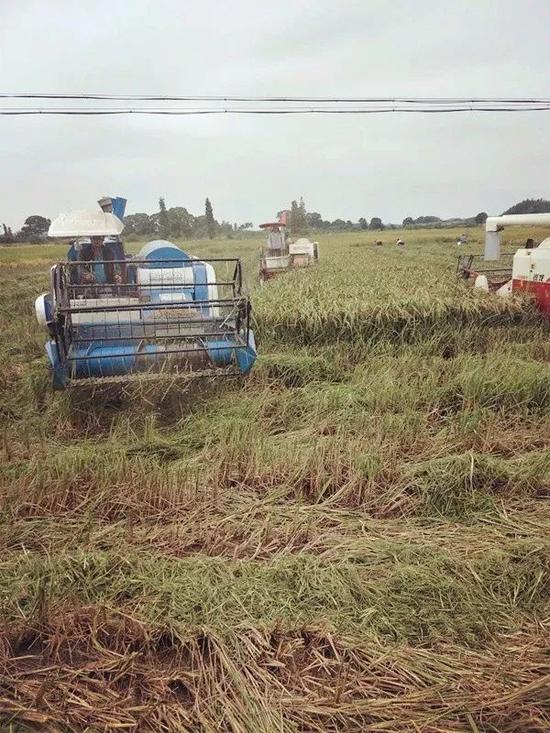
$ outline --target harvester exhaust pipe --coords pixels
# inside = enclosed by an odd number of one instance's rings
[[[501,235],[501,230],[507,225],[521,225],[550,226],[550,213],[542,213],[538,214],[522,214],[512,215],[512,214],[494,217],[488,217],[486,221],[486,229],[484,259],[486,261],[495,261],[500,259]]]

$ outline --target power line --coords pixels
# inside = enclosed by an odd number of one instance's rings
[[[73,94],[20,92],[16,93],[0,92],[0,98],[7,99],[81,100],[98,101],[132,101],[225,102],[298,103],[320,103],[337,104],[341,103],[380,104],[415,104],[432,105],[507,104],[511,105],[550,104],[550,98],[544,97],[433,97],[358,97],[346,96],[342,97],[332,96],[291,96],[205,95],[159,95],[151,94],[147,95],[129,94]]]
[[[335,108],[325,107],[247,108],[232,107],[216,108],[99,108],[56,108],[52,107],[38,108],[0,108],[0,116],[100,116],[133,115],[166,116],[230,115],[302,115],[306,114],[357,115],[399,113],[414,114],[443,114],[472,112],[485,113],[550,111],[550,102],[518,106],[503,105],[485,106],[447,106],[443,107],[423,106],[412,107],[400,105],[385,107]]]
[[[434,113],[546,111],[550,109],[550,98],[514,98],[406,97],[363,97],[285,96],[147,95],[81,94],[34,93],[26,92],[13,93],[0,92],[0,100],[42,100],[47,103],[41,107],[20,105],[0,108],[0,115],[9,116],[54,115],[175,115],[179,116],[232,114],[249,115],[336,114]],[[133,106],[134,102],[157,102],[156,106]],[[73,103],[69,106],[58,107],[51,104],[62,100]],[[128,102],[130,106],[112,106],[110,102]],[[169,106],[169,102],[178,102],[178,106]]]

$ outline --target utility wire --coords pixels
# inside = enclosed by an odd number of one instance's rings
[[[176,115],[180,116],[233,114],[246,115],[347,114],[427,113],[546,111],[550,109],[550,98],[517,98],[401,97],[385,98],[379,97],[239,96],[194,96],[90,94],[16,93],[0,92],[0,100],[13,100],[22,101],[39,99],[48,102],[64,101],[86,103],[62,107],[58,107],[48,104],[39,107],[22,105],[0,108],[0,115],[8,116],[51,115]],[[111,106],[110,102],[156,102],[157,106],[131,106],[123,107]],[[178,106],[169,106],[167,102],[179,102]],[[96,102],[104,102],[100,107]]]
[[[518,98],[504,97],[487,98],[481,97],[347,97],[321,96],[262,96],[218,95],[184,95],[84,94],[36,93],[26,92],[22,93],[0,92],[0,98],[7,99],[81,100],[128,101],[156,101],[163,102],[168,101],[191,102],[262,102],[317,103],[406,104],[439,105],[500,104],[522,105],[529,104],[550,104],[550,98],[544,97],[522,97]]]
[[[103,109],[93,108],[56,108],[52,107],[38,108],[0,108],[0,116],[102,116],[125,115],[143,115],[156,116],[160,115],[179,116],[218,115],[228,114],[237,115],[273,115],[336,114],[359,115],[396,113],[419,114],[440,114],[474,112],[529,112],[550,110],[550,102],[518,106],[497,105],[491,106],[476,106],[472,104],[468,106],[422,107],[414,107],[395,105],[391,107],[334,108],[320,107],[253,108],[228,107],[224,108],[107,108]]]

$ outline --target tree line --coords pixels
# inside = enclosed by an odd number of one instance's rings
[[[538,199],[526,199],[516,204],[503,212],[503,215],[517,214],[544,213],[550,213],[550,201],[540,198]]]
[[[293,200],[289,209],[283,210],[278,212],[279,221],[282,215],[286,214],[287,222],[291,235],[295,236],[307,233],[311,231],[342,231],[365,230],[377,231],[386,228],[395,228],[390,224],[384,225],[380,217],[372,217],[369,222],[366,218],[362,217],[356,222],[339,218],[331,221],[323,219],[320,213],[307,211],[303,197],[298,200]]]
[[[444,220],[439,217],[426,215],[415,218],[411,217],[406,217],[401,224],[384,223],[380,217],[361,217],[355,222],[338,218],[332,221],[323,219],[320,213],[307,211],[303,197],[298,200],[293,200],[289,209],[278,212],[278,217],[285,213],[291,235],[298,236],[309,232],[348,231],[380,231],[385,229],[418,228],[468,227],[483,224],[487,218],[487,213],[481,212],[471,218],[457,218]]]
[[[204,214],[197,216],[193,215],[184,207],[179,206],[167,208],[165,200],[162,196],[159,200],[159,210],[153,214],[139,213],[129,215],[124,218],[124,237],[157,236],[162,239],[166,239],[170,237],[188,239],[214,238],[218,236],[225,237],[231,237],[237,232],[242,232],[253,228],[252,222],[247,222],[243,224],[231,223],[226,221],[218,222],[215,217],[210,199],[206,197]]]
[[[253,228],[252,222],[240,224],[216,220],[210,200],[206,197],[204,214],[197,216],[193,215],[183,206],[167,208],[165,199],[160,197],[158,211],[152,214],[136,213],[124,217],[124,234],[125,238],[140,237],[176,238],[193,239],[223,237],[232,237],[237,232],[243,232]],[[40,243],[47,241],[47,233],[51,223],[51,219],[38,215],[32,215],[26,219],[21,229],[15,232],[4,223],[0,232],[0,243],[8,244],[22,242]]]
[[[434,228],[457,227],[472,227],[484,224],[489,215],[485,212],[481,212],[472,217],[443,219],[436,216],[426,215],[415,218],[407,217],[402,221],[402,228],[408,229],[421,228]]]
[[[184,207],[179,206],[167,208],[165,199],[160,197],[158,211],[152,214],[142,213],[130,214],[124,218],[124,236],[128,238],[137,237],[147,237],[195,239],[222,237],[230,238],[253,228],[252,222],[239,224],[216,220],[210,200],[206,198],[204,214],[195,216]],[[311,232],[366,231],[404,228],[408,229],[421,228],[470,227],[482,225],[488,217],[485,211],[471,217],[444,219],[429,214],[414,218],[409,216],[404,218],[401,224],[384,223],[380,217],[361,217],[355,222],[343,219],[325,220],[319,212],[307,211],[303,197],[291,202],[290,208],[278,212],[278,218],[285,214],[291,235],[298,236]],[[22,228],[14,233],[5,223],[0,230],[0,243],[9,244],[19,242],[45,242],[51,219],[38,215],[32,215],[26,219]],[[550,201],[540,198],[523,200],[506,210],[502,214],[550,213]]]

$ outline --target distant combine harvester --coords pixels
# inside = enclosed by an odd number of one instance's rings
[[[290,270],[308,267],[317,262],[319,257],[319,247],[317,242],[312,242],[306,238],[300,238],[294,242],[289,239],[287,233],[287,211],[282,211],[278,221],[261,224],[260,228],[267,231],[267,247],[261,251],[259,272],[260,282],[262,283]]]

